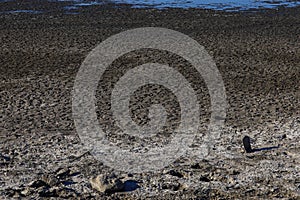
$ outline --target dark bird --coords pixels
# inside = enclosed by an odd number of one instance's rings
[[[252,150],[250,142],[250,137],[249,136],[245,136],[243,139],[243,144],[245,149],[247,153],[252,153],[253,152],[253,148]]]
[[[278,146],[267,147],[263,148],[258,148],[252,149],[250,142],[250,137],[248,136],[244,136],[242,141],[245,149],[246,153],[251,153],[255,152],[260,151],[270,150],[279,148],[279,144]]]

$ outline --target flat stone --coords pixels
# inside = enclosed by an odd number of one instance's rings
[[[45,181],[41,180],[37,180],[32,182],[29,184],[29,187],[37,188],[42,187],[50,187],[49,184],[48,185]]]

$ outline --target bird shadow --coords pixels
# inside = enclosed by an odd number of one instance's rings
[[[252,152],[266,151],[274,149],[278,149],[280,147],[278,146],[272,146],[272,147],[258,148],[252,149]]]
[[[139,186],[137,181],[132,180],[128,180],[124,182],[124,191],[127,192],[133,191],[141,187]]]

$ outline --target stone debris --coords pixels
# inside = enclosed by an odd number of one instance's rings
[[[118,178],[117,178],[115,174],[112,174],[108,175],[98,175],[97,177],[89,179],[92,187],[93,188],[102,193],[110,193],[119,192],[124,190],[124,183]]]

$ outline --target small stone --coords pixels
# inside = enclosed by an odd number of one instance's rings
[[[0,152],[0,162],[5,163],[9,162],[11,159],[9,156],[2,155]]]
[[[29,184],[29,187],[37,188],[45,186],[43,187],[50,187],[45,181],[41,180],[37,180],[32,182]]]
[[[200,169],[201,168],[199,164],[200,163],[195,163],[197,164],[192,164],[191,167],[193,169]]]
[[[93,188],[102,193],[111,193],[123,191],[124,187],[124,183],[113,174],[114,175],[109,176],[105,175],[99,175],[95,178],[91,178],[90,181],[92,188]]]
[[[64,198],[74,198],[78,196],[78,193],[74,190],[70,188],[62,188],[58,190],[57,193],[59,197]]]
[[[162,184],[162,189],[166,190],[165,189],[176,191],[178,191],[179,190],[181,185],[179,184],[181,183],[173,182],[166,182]]]
[[[39,196],[42,197],[58,197],[57,190],[54,188],[45,188],[40,191],[39,192]]]
[[[181,178],[184,176],[179,172],[174,170],[170,170],[169,173],[170,175],[175,176]]]
[[[30,189],[27,187],[19,193],[23,194],[21,195],[28,196],[30,192]]]
[[[230,170],[229,174],[232,175],[237,175],[241,173],[237,170]]]
[[[51,174],[46,174],[48,175],[43,175],[41,180],[48,184],[48,185],[52,187],[53,186],[57,185],[59,182],[58,178],[55,176]]]
[[[210,179],[209,178],[205,176],[201,176],[199,180],[203,182],[210,182]]]
[[[70,169],[66,168],[61,168],[56,171],[57,178],[62,179],[69,175],[71,171]]]

